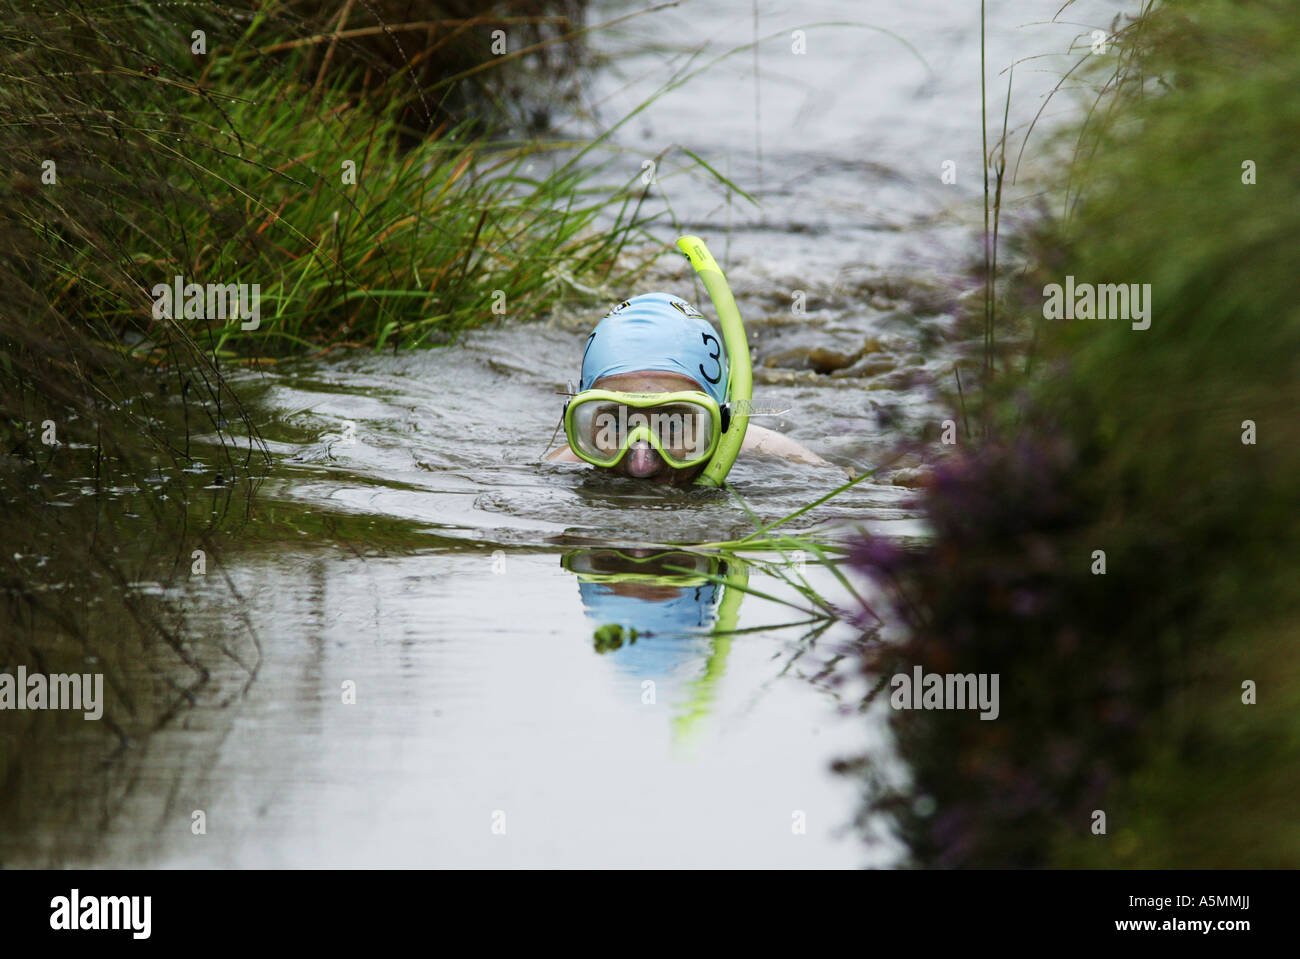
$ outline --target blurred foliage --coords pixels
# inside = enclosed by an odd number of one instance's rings
[[[1300,683],[1288,661],[1296,638],[1300,464],[1300,315],[1291,260],[1300,238],[1300,158],[1293,149],[1300,126],[1300,23],[1288,7],[1257,1],[1186,0],[1159,5],[1122,27],[1112,52],[1082,65],[1104,90],[1084,120],[1041,149],[1058,160],[1055,196],[1063,203],[1024,240],[1031,268],[1004,289],[997,318],[1005,348],[996,358],[983,437],[942,464],[922,500],[936,537],[926,549],[903,554],[872,542],[859,544],[855,561],[888,588],[907,638],[865,662],[873,677],[921,663],[929,670],[1000,673],[1003,704],[997,722],[960,712],[893,712],[891,720],[916,778],[906,785],[869,780],[870,808],[891,810],[918,863],[926,865],[1295,866],[1300,860],[1300,834],[1287,804],[1300,784],[1296,756]],[[1044,287],[1071,275],[1080,283],[1150,283],[1153,299],[1150,329],[1134,331],[1124,319],[1044,320]],[[1091,834],[1093,809],[1107,812],[1107,835]],[[1258,705],[1241,703],[1245,680],[1258,683]],[[1093,575],[1093,550],[1105,550],[1106,575]],[[1254,164],[1256,183],[1243,182],[1246,160]]]

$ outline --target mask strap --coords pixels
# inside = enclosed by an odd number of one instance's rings
[[[546,447],[540,455],[538,462],[543,462],[546,455],[551,450],[555,443],[556,437],[564,425],[568,407],[571,400],[566,400],[563,410],[551,437]]]

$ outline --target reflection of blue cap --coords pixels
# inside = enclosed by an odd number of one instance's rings
[[[708,656],[707,634],[701,632],[712,628],[714,621],[714,607],[718,592],[716,583],[709,582],[696,586],[678,587],[673,598],[658,600],[616,594],[610,584],[579,581],[579,590],[588,616],[598,625],[613,623],[636,629],[639,634],[636,641],[606,654],[613,657],[619,666],[638,676],[667,677],[683,665],[700,661]]]
[[[623,373],[653,371],[677,373],[692,378],[720,405],[724,403],[728,376],[726,354],[721,337],[709,321],[686,301],[668,294],[656,292],[634,297],[618,305],[599,323],[588,338],[582,364],[580,390],[588,390],[597,379]]]

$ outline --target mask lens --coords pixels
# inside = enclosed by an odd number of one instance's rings
[[[671,462],[694,463],[708,456],[712,449],[712,417],[708,408],[692,403],[678,402],[648,409],[650,430],[658,440],[662,451]]]
[[[618,459],[633,437],[644,438],[648,432],[652,438],[651,442],[673,467],[696,464],[710,456],[716,443],[712,412],[708,406],[681,400],[650,406],[639,406],[602,399],[576,403],[570,408],[571,438],[576,452],[601,464],[611,464]]]
[[[579,452],[601,461],[612,461],[618,457],[626,441],[627,423],[626,413],[620,414],[620,409],[626,409],[621,404],[605,401],[590,401],[576,405],[571,413],[573,425],[572,439]]]

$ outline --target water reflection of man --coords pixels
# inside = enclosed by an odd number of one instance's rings
[[[562,557],[563,566],[578,576],[580,593],[586,614],[597,628],[613,624],[621,627],[620,642],[603,646],[619,668],[643,678],[666,678],[680,675],[708,658],[713,648],[708,638],[716,624],[720,591],[717,583],[707,577],[727,575],[727,563],[718,557],[689,552],[602,548],[576,551]]]

